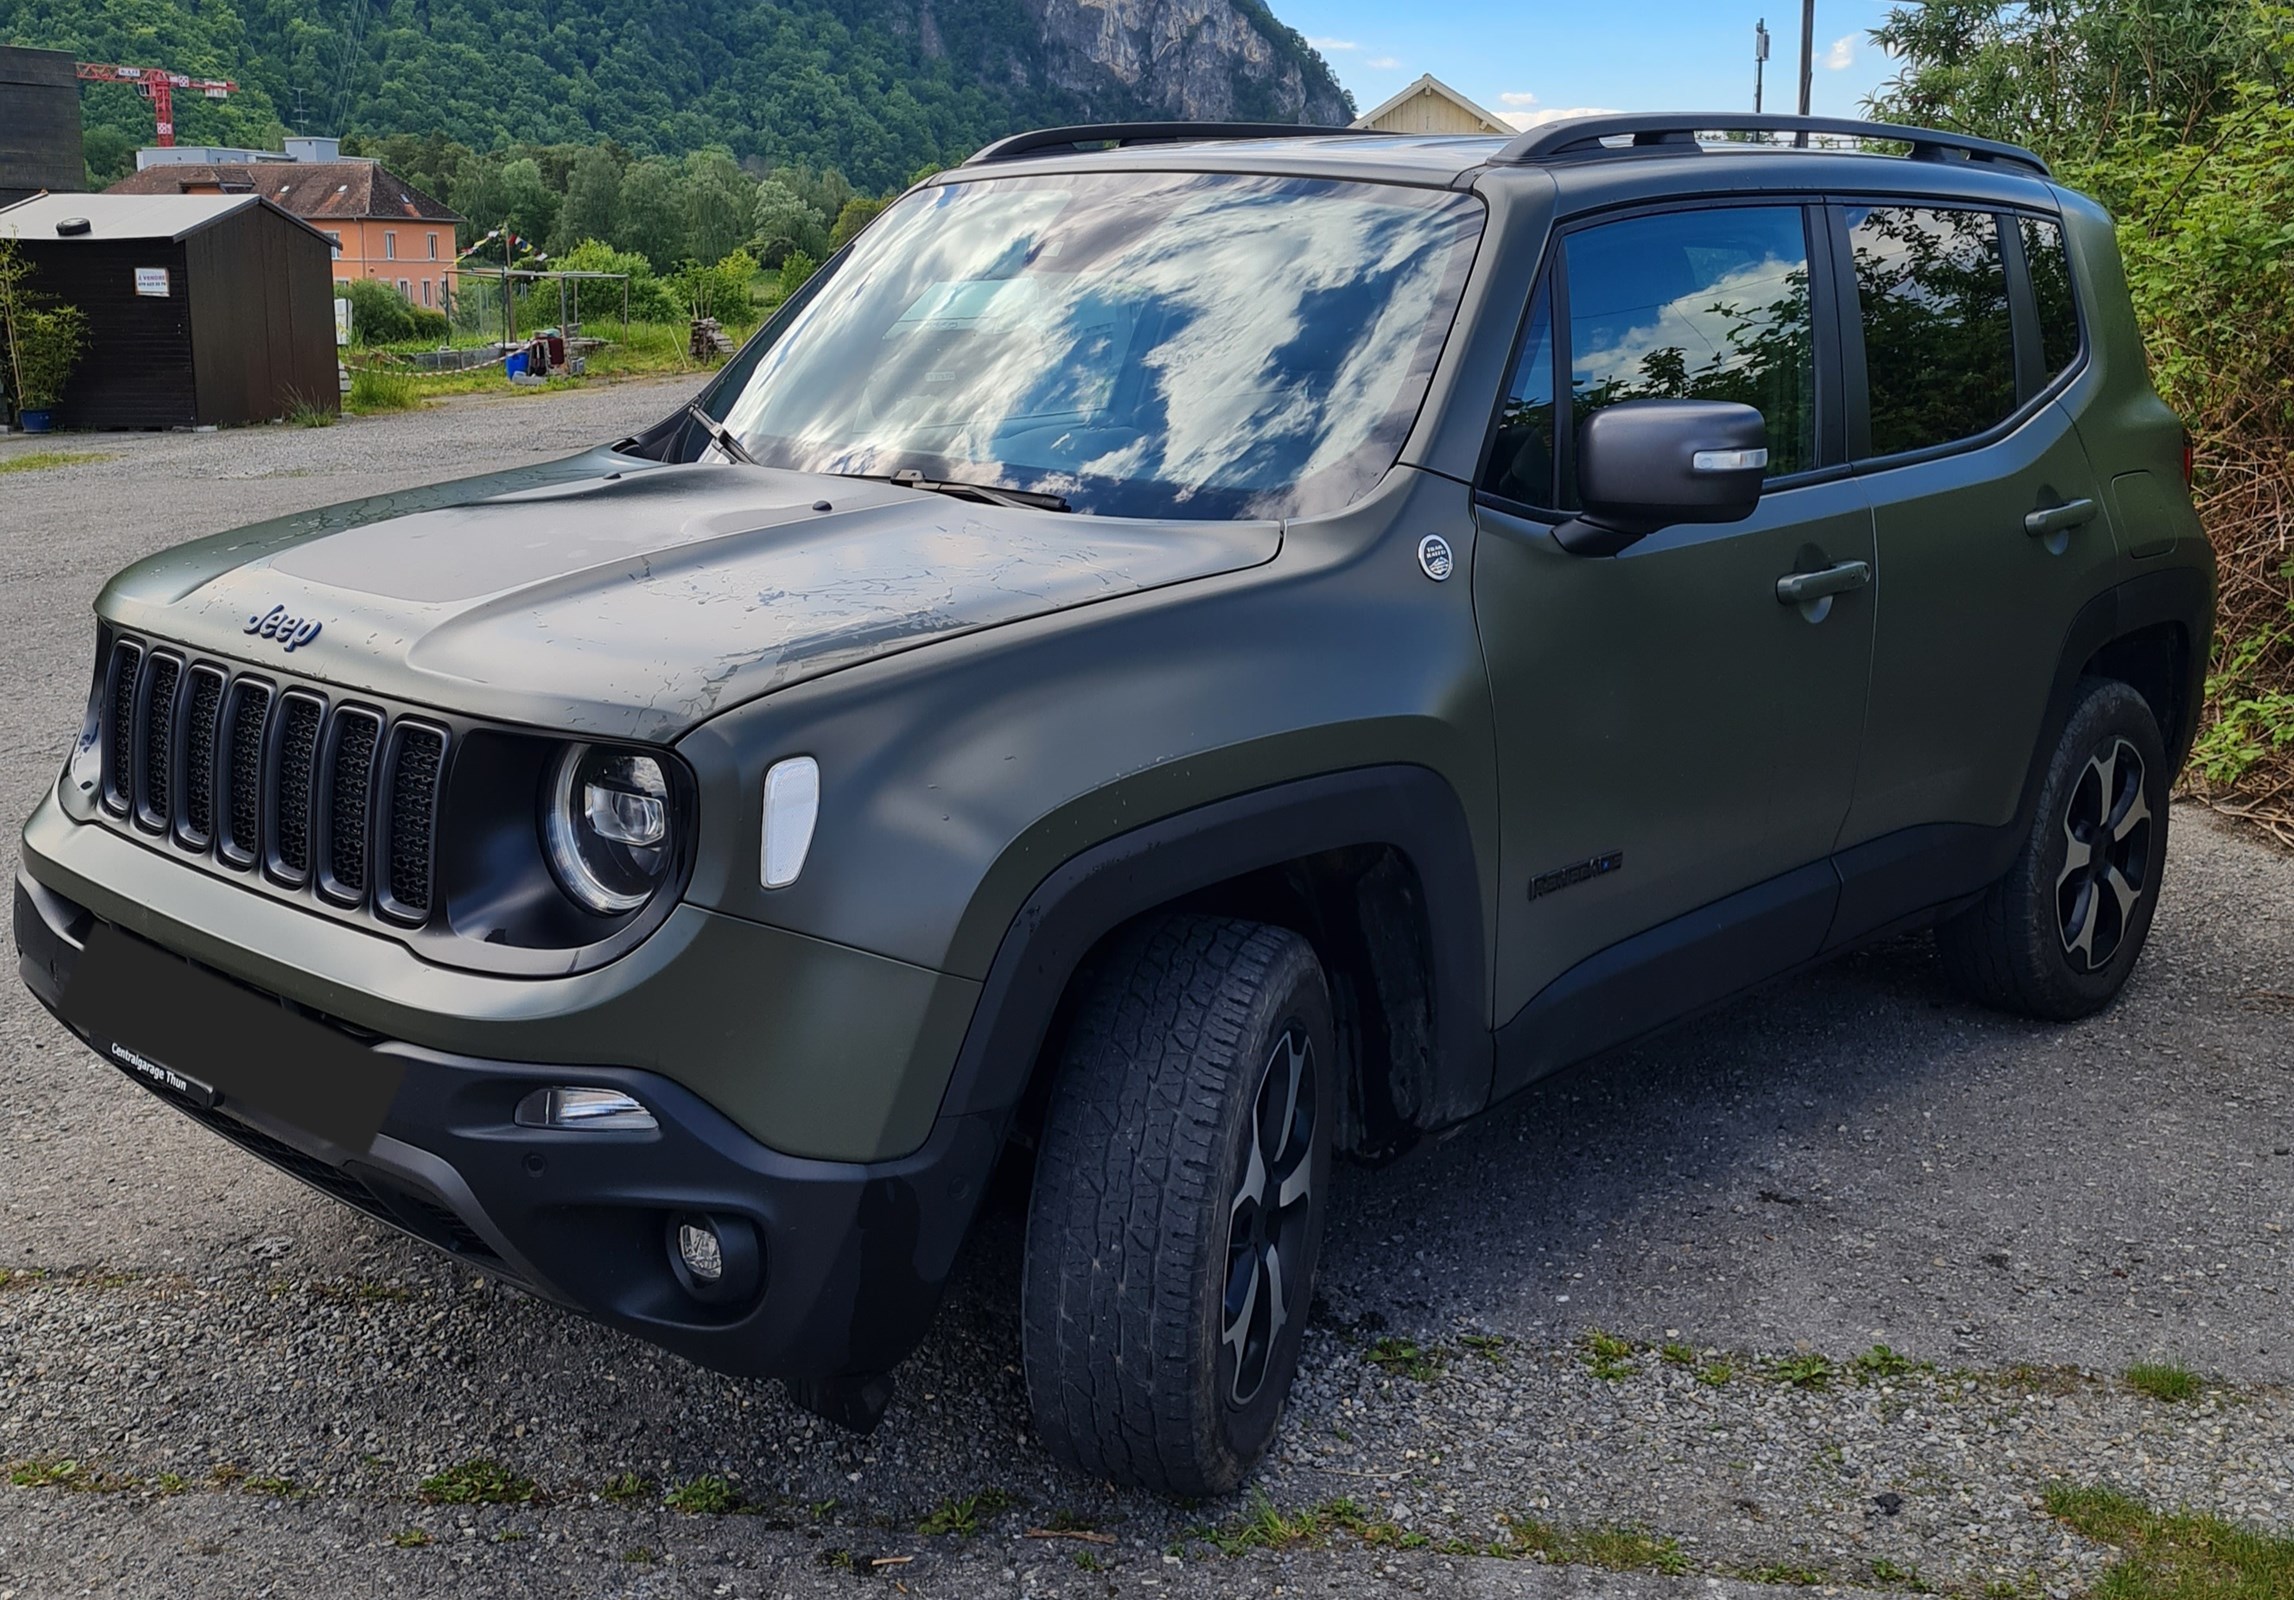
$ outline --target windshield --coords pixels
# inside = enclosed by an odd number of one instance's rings
[[[1478,200],[1441,191],[1256,176],[1133,173],[975,180],[913,192],[884,214],[739,366],[732,403],[710,402],[749,454],[764,465],[869,477],[903,474],[1057,495],[1078,510],[1124,516],[1285,517],[1340,508],[1374,485],[1393,465],[1451,321],[1483,213]]]

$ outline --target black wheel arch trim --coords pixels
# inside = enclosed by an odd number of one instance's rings
[[[1438,1092],[1430,1102],[1471,1115],[1489,1102],[1493,1065],[1481,881],[1466,812],[1451,783],[1430,768],[1395,763],[1287,781],[1178,813],[1110,838],[1074,856],[1043,879],[1012,920],[995,954],[941,1105],[940,1117],[1011,1114],[1023,1095],[1063,994],[1085,956],[1112,930],[1161,904],[1257,870],[1332,850],[1369,845],[1388,845],[1410,861],[1425,897]]]

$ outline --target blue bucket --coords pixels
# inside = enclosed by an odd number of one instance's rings
[[[505,360],[505,377],[517,377],[525,374],[528,369],[528,356],[527,351],[521,350],[508,356]]]

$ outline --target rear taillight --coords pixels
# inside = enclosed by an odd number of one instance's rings
[[[2191,437],[2186,428],[2182,434],[2181,457],[2182,474],[2187,489],[2194,483],[2194,449]]]

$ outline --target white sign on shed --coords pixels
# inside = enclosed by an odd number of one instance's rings
[[[135,294],[139,296],[166,298],[170,293],[170,280],[169,269],[162,267],[139,267],[134,269]]]

